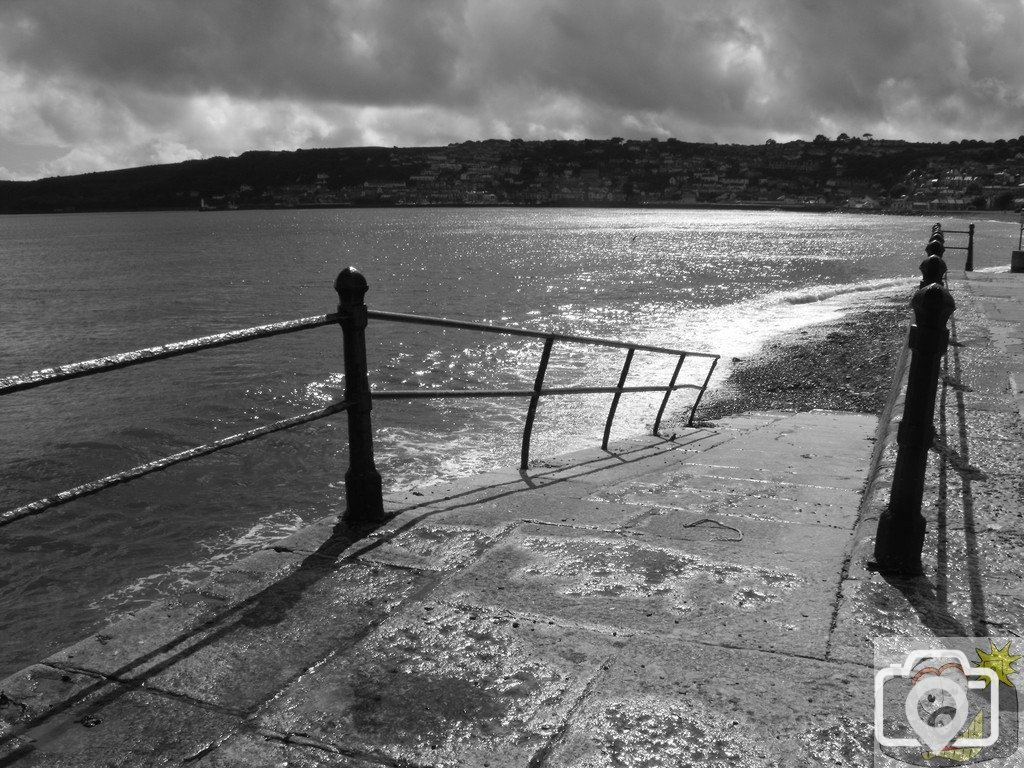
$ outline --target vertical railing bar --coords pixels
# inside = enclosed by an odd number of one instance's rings
[[[687,427],[692,427],[695,414],[701,400],[707,388],[718,361],[717,358],[713,358],[707,375],[703,384],[691,408],[687,423]]]
[[[520,467],[521,471],[525,471],[528,465],[532,430],[538,404],[553,344],[556,339],[552,336],[547,336],[545,342],[537,372],[532,396],[529,405],[524,428],[521,452],[521,462]]]
[[[606,422],[601,448],[606,451],[614,418],[621,395],[621,391],[616,391],[613,397]],[[620,390],[625,384],[635,351],[631,346],[627,353],[617,386]]]
[[[686,357],[686,353],[682,353],[677,363],[668,386],[666,387],[665,394],[655,420],[652,433],[653,436],[658,436],[659,432],[660,424],[679,374]]]

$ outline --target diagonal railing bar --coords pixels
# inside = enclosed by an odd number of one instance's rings
[[[629,372],[636,348],[630,347],[627,352],[623,367],[621,371],[617,389],[613,396],[605,426],[601,446],[602,450],[607,450],[608,443],[615,415],[624,385]]]
[[[672,393],[676,388],[676,381],[683,365],[686,359],[686,352],[680,355],[669,383],[665,390],[664,396],[655,420],[652,432],[653,436],[658,436],[661,421]],[[695,385],[682,385],[685,387],[690,386],[697,388]]]
[[[693,426],[693,420],[697,409],[703,396],[706,391],[711,378],[717,365],[718,360],[718,356],[714,356],[703,384],[698,389],[698,394],[691,407],[687,422],[687,426]]]
[[[0,378],[0,396],[41,386],[68,380],[201,351],[334,324],[339,321],[339,314],[331,314],[303,318],[232,331],[104,357],[35,371],[28,374]]]
[[[520,470],[525,471],[528,466],[531,436],[537,409],[553,345],[555,340],[553,336],[548,336],[545,341],[535,378],[535,382],[524,425],[521,449],[521,459]]]
[[[109,476],[104,477],[48,497],[43,498],[7,511],[0,514],[0,527],[51,508],[167,468],[179,463],[203,456],[280,431],[329,416],[348,409],[352,405],[344,400],[321,409],[307,412],[221,439],[212,443],[199,446],[158,459]]]

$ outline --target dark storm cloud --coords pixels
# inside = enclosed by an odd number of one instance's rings
[[[0,166],[4,142],[59,145],[69,152],[56,171],[239,152],[249,148],[355,144],[423,144],[496,137],[675,136],[684,139],[751,142],[845,132],[917,139],[1012,136],[1024,125],[1023,68],[1024,0],[400,0],[5,0],[0,6]]]
[[[4,35],[7,58],[35,72],[76,75],[109,83],[120,83],[182,95],[213,90],[249,98],[307,98],[371,104],[432,99],[452,85],[451,67],[458,55],[460,3],[410,3],[255,0],[164,0],[144,2],[137,0],[14,0],[0,7],[0,24],[15,32]]]

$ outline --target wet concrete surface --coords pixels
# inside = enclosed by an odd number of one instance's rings
[[[505,471],[391,496],[385,501],[392,518],[376,532],[352,532],[330,517],[209,578],[195,592],[149,607],[0,683],[0,766],[584,766],[870,766],[873,752],[873,639],[880,636],[1021,635],[1023,610],[1019,557],[1024,531],[1021,464],[1024,351],[1023,275],[953,275],[951,286],[958,303],[952,352],[947,356],[925,492],[925,575],[915,579],[884,577],[866,568],[895,457],[893,424],[868,415],[830,412],[745,414],[665,439],[646,437],[536,462],[528,473]]]

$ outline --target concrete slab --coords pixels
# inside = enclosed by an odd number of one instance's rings
[[[362,759],[343,747],[335,747],[298,734],[283,734],[261,729],[236,734],[215,747],[191,765],[201,768],[381,768],[381,761],[373,758]]]
[[[834,624],[828,644],[829,660],[845,661],[867,665],[874,664],[873,639],[880,637],[892,636],[911,637],[971,636],[970,612],[959,596],[951,606],[931,578],[906,579],[882,577],[876,574],[871,578],[844,581]]]
[[[71,702],[83,700],[107,685],[106,681],[91,676],[59,669],[43,664],[35,664],[5,679],[0,694],[0,746],[43,716],[53,712],[59,707],[66,707]]]
[[[768,543],[756,537],[770,528],[766,525],[749,539],[721,538],[679,539],[580,532],[557,528],[525,525],[476,563],[446,583],[443,594],[450,601],[544,617],[564,625],[600,628],[617,636],[650,632],[694,636],[729,632],[735,646],[810,652],[817,647],[822,655],[848,534],[826,528],[772,533]],[[779,548],[789,551],[785,566],[780,564]]]
[[[197,628],[213,621],[228,608],[223,600],[191,594],[155,603],[109,626],[74,645],[48,657],[44,663],[68,672],[83,671],[89,674],[115,678],[139,673],[146,664],[189,636]]]
[[[522,619],[504,607],[495,611],[428,600],[393,617],[344,658],[328,659],[312,677],[296,682],[258,716],[259,727],[275,733],[303,735],[336,749],[357,749],[371,759],[387,764],[465,766],[529,766],[557,733],[562,722],[585,693],[591,681],[624,642],[600,633]]]
[[[693,474],[682,472],[658,478],[640,478],[607,487],[596,492],[588,498],[615,503],[626,503],[695,512],[720,513],[753,519],[822,524],[848,529],[852,528],[859,499],[859,493],[837,488],[776,481],[768,476],[758,480],[732,478],[725,475]]]
[[[148,626],[126,621],[46,660],[52,666],[88,672],[240,712],[252,711],[306,670],[359,639],[415,591],[434,578],[401,570],[354,563],[338,566],[315,561],[203,623],[184,624],[169,641],[167,628],[155,625],[152,636]]]
[[[872,750],[872,669],[864,667],[717,646],[713,637],[705,645],[674,639],[639,639],[624,647],[573,716],[565,733],[543,764],[550,768],[633,766],[676,768],[680,766],[750,766],[870,766]]]
[[[684,437],[677,441],[661,441],[657,451],[632,452],[615,455],[611,460],[589,461],[548,470],[546,474],[531,473],[531,478],[543,477],[550,481],[556,479],[583,486],[602,487],[620,480],[678,467],[713,450],[718,445],[731,441],[728,437],[719,439],[705,438],[689,441]]]
[[[452,525],[501,526],[523,522],[544,523],[554,525],[565,525],[583,529],[614,530],[628,525],[634,520],[645,513],[647,509],[631,504],[617,504],[585,497],[593,489],[588,486],[578,486],[572,486],[577,493],[554,496],[547,494],[542,496],[526,494],[512,496],[496,501],[483,503],[470,508],[460,507],[450,510],[440,509],[432,519]]]
[[[531,469],[531,476],[542,476],[553,474],[549,470],[569,469],[574,473],[582,469],[586,471],[610,467],[624,463],[633,462],[665,452],[701,453],[736,438],[734,434],[725,434],[717,425],[713,427],[681,428],[661,436],[638,436],[616,441],[610,446],[613,450],[593,448],[537,459]]]
[[[458,502],[468,505],[518,492],[525,492],[550,485],[560,480],[556,473],[540,471],[533,475],[515,470],[506,470],[485,473],[452,481],[384,495],[385,513],[393,516],[415,511],[442,502],[451,503]]]
[[[863,485],[865,472],[863,467],[851,466],[852,462],[840,462],[828,453],[816,453],[809,449],[797,454],[763,449],[735,447],[728,451],[717,451],[704,460],[686,465],[680,470],[691,474],[701,473],[736,479],[761,479],[769,475],[788,482],[849,489],[859,491]]]
[[[171,765],[190,762],[231,733],[238,721],[234,716],[206,708],[198,708],[190,702],[112,683],[104,683],[85,697],[52,714],[46,721],[28,729],[15,740],[0,744],[0,762],[22,766],[105,766],[131,768],[142,766]]]
[[[480,555],[502,537],[511,524],[498,525],[488,528],[437,522],[432,518],[402,531],[370,537],[349,550],[348,556],[358,558],[363,561],[423,571],[450,572],[458,569],[477,559]]]

